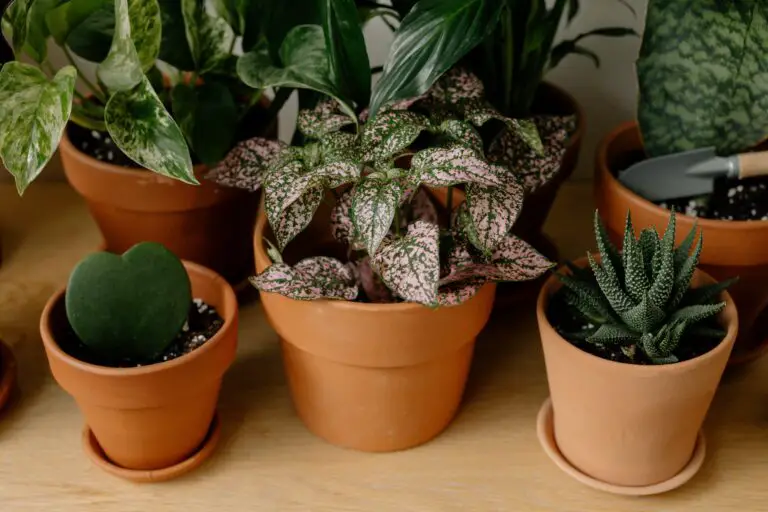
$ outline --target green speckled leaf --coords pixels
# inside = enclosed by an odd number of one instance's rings
[[[355,187],[352,196],[352,205],[351,214],[354,231],[365,246],[369,255],[375,255],[382,241],[391,228],[403,191],[401,184],[396,180],[391,180],[375,175],[370,175],[358,183]]]
[[[504,186],[497,187],[481,185],[474,183],[468,184],[466,190],[466,201],[473,234],[471,238],[478,249],[485,253],[491,253],[504,240],[516,221],[523,206],[524,192],[523,186],[514,180]]]
[[[430,148],[419,152],[413,157],[411,167],[414,180],[431,186],[451,186],[461,183],[476,183],[493,186],[501,186],[505,184],[503,176],[507,172],[503,168],[490,164],[478,156],[476,152],[463,146],[455,146],[447,148]]]
[[[494,109],[490,104],[480,101],[471,101],[463,104],[462,107],[466,119],[478,127],[482,126],[492,119],[501,121],[534,151],[539,154],[543,153],[543,145],[536,126],[533,121],[526,119],[514,119],[504,116]]]
[[[323,198],[324,190],[321,185],[312,185],[302,192],[303,193],[284,210],[280,213],[279,218],[270,224],[278,243],[279,248],[283,250],[289,242],[304,230],[310,223],[315,213]]]
[[[111,92],[128,91],[140,84],[144,78],[141,62],[132,40],[131,31],[131,25],[127,0],[115,0],[115,30],[110,50],[106,59],[97,68],[98,77]]]
[[[18,193],[22,194],[27,187],[40,173],[55,151],[70,115],[76,75],[76,68],[69,66],[62,68],[50,82],[40,70],[32,66],[15,61],[5,64],[0,72],[0,156],[5,166],[15,178]]]
[[[453,119],[444,121],[438,126],[437,131],[446,136],[456,143],[467,147],[483,155],[483,141],[477,129],[468,122]]]
[[[280,141],[256,137],[239,143],[229,152],[224,160],[206,175],[206,178],[211,180],[220,185],[239,188],[251,191],[257,191],[261,186],[264,178],[269,168],[280,156],[286,150],[286,146]]]
[[[363,131],[361,141],[363,157],[366,161],[371,161],[390,158],[402,151],[412,144],[423,130],[427,129],[428,121],[424,116],[411,112],[399,110],[381,112],[374,120],[366,124]]]
[[[640,57],[637,63],[640,94],[638,118],[646,151],[652,157],[703,147],[715,146],[719,154],[735,153],[750,148],[768,136],[768,60],[765,53],[768,48],[768,3],[761,1],[738,2],[719,0],[651,0],[648,7],[647,20]]]
[[[297,128],[301,133],[307,137],[317,139],[339,130],[344,127],[355,123],[355,119],[342,112],[337,102],[333,100],[322,100],[312,109],[302,109],[299,113],[297,120]]]
[[[190,154],[182,132],[168,113],[152,87],[148,79],[142,75],[142,80],[132,89],[115,92],[108,101],[105,112],[105,121],[110,135],[121,150],[129,157],[141,165],[159,174],[175,178],[190,184],[198,184],[193,171]]]

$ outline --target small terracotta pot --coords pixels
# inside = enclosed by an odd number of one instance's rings
[[[432,309],[416,304],[371,304],[324,300],[297,301],[273,293],[261,293],[261,300],[269,321],[280,337],[285,368],[294,404],[300,418],[313,433],[335,445],[370,452],[383,452],[407,449],[431,440],[447,427],[459,408],[473,354],[475,339],[488,320],[494,300],[494,284],[483,286],[476,296],[460,306]],[[291,243],[285,253],[287,261],[293,262],[317,253],[334,254],[334,249],[322,250],[330,246],[329,231],[315,224]],[[266,216],[260,210],[254,237],[257,272],[261,273],[272,263],[264,249],[264,237],[268,236]],[[316,219],[325,217],[321,212]]]
[[[696,358],[676,364],[660,365],[635,365],[607,360],[582,351],[560,336],[547,319],[547,310],[550,299],[560,286],[559,279],[553,275],[547,281],[540,292],[537,304],[537,315],[554,415],[554,430],[557,446],[565,458],[581,472],[599,481],[622,486],[647,486],[670,480],[691,461],[698,434],[715,393],[737,335],[738,319],[734,302],[726,292],[723,297],[727,304],[719,319],[727,333],[723,341],[711,351]],[[712,278],[698,270],[694,276],[693,286],[714,282]],[[585,258],[574,263],[579,266],[587,265]]]
[[[100,447],[112,463],[126,469],[153,471],[176,465],[195,454],[208,434],[214,415],[223,375],[234,360],[237,341],[238,309],[234,292],[224,279],[210,270],[191,262],[183,262],[191,279],[193,296],[198,297],[215,307],[224,320],[221,330],[200,348],[171,361],[133,368],[111,368],[85,363],[65,353],[58,345],[57,338],[69,328],[64,303],[64,290],[57,291],[48,302],[41,317],[40,330],[52,374],[61,387],[75,399]]]
[[[707,219],[698,219],[678,213],[676,217],[676,229],[677,243],[681,242],[696,222],[703,233],[705,241],[700,261],[701,269],[720,281],[733,277],[739,277],[739,281],[729,289],[739,309],[740,336],[734,349],[731,364],[743,363],[757,358],[766,351],[768,339],[767,325],[762,316],[768,306],[768,222],[758,221],[726,221]],[[627,211],[631,211],[633,224],[636,232],[653,225],[661,233],[665,230],[671,211],[654,204],[624,187],[615,177],[617,172],[632,163],[633,156],[644,153],[641,136],[636,122],[629,122],[619,126],[604,139],[597,150],[594,193],[597,207],[614,242],[621,246]]]
[[[203,178],[207,171],[204,165],[195,166],[195,174],[201,185],[194,186],[141,169],[133,169],[102,162],[78,150],[72,143],[65,130],[59,149],[66,177],[74,189],[84,197],[106,243],[106,250],[116,253],[123,253],[138,242],[149,241],[161,243],[180,258],[201,264],[219,273],[232,284],[238,284],[249,276],[253,268],[253,256],[250,238],[255,221],[259,195],[242,190],[217,185]],[[269,137],[276,137],[277,131],[275,125],[269,131]]]

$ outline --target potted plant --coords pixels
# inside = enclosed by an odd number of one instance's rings
[[[52,374],[62,388],[74,398],[85,418],[84,444],[87,453],[99,466],[113,474],[135,481],[158,481],[175,477],[196,467],[211,454],[218,439],[219,423],[215,413],[222,377],[235,358],[238,311],[234,292],[224,279],[212,271],[194,263],[182,261],[161,245],[153,242],[142,242],[121,255],[101,251],[86,257],[73,270],[66,288],[55,293],[47,303],[41,318],[40,330]]]
[[[758,149],[760,140],[768,134],[768,103],[758,99],[764,97],[764,81],[756,77],[768,39],[766,12],[756,5],[743,9],[732,3],[712,3],[690,12],[681,3],[650,0],[648,7],[646,26],[636,72],[640,89],[637,121],[622,124],[604,138],[596,153],[595,200],[614,242],[620,241],[624,212],[631,209],[636,226],[662,228],[672,207],[686,214],[678,216],[679,225],[690,230],[696,222],[708,239],[707,246],[701,256],[702,269],[720,281],[739,275],[741,279],[730,290],[739,309],[741,332],[730,364],[738,364],[753,360],[765,352],[768,336],[765,312],[768,301],[768,225],[765,196],[768,184],[765,178],[742,180],[717,179],[712,194],[659,203],[651,202],[623,186],[617,178],[619,172],[646,158],[665,155],[696,148],[715,147],[721,156]],[[702,60],[699,48],[719,48],[717,54]]]
[[[20,194],[35,179],[58,147],[69,183],[85,198],[110,252],[121,253],[140,241],[157,241],[185,259],[211,267],[233,283],[244,281],[253,265],[252,248],[243,241],[253,229],[258,198],[242,191],[219,186],[203,178],[208,166],[215,164],[240,141],[256,135],[276,137],[276,116],[285,94],[271,108],[261,90],[251,89],[236,78],[234,48],[238,40],[245,49],[261,35],[244,4],[218,12],[207,12],[200,2],[173,2],[153,0],[62,1],[53,6],[43,0],[13,2],[3,18],[19,60],[6,63],[1,73],[6,87],[0,97],[0,127],[7,135],[0,146],[0,156],[15,179]],[[49,61],[46,46],[52,38],[71,64],[55,72]],[[97,63],[95,80],[80,69],[83,62]],[[82,95],[74,85],[78,77],[88,91]],[[22,55],[36,65],[21,62]]]
[[[532,145],[541,144],[529,123],[503,117],[484,102],[481,83],[468,72],[449,73],[422,97],[387,102],[377,113],[367,109],[371,89],[343,86],[370,74],[361,30],[339,33],[334,27],[353,25],[354,7],[351,1],[339,2],[329,23],[293,27],[279,51],[288,67],[276,65],[265,47],[243,55],[237,65],[243,79],[256,88],[289,83],[332,97],[300,112],[297,126],[305,138],[304,145],[278,146],[257,137],[237,150],[212,172],[252,189],[263,188],[263,200],[254,237],[257,275],[253,278],[269,320],[280,336],[290,389],[299,416],[313,433],[337,445],[368,451],[394,451],[418,445],[435,437],[449,424],[458,409],[472,357],[474,342],[491,312],[496,281],[535,279],[553,265],[511,231],[522,204],[523,188],[520,176],[509,168],[488,162],[478,129],[494,118],[509,124]],[[341,59],[333,47],[358,56],[353,65],[332,72]],[[465,193],[454,187],[466,183]]]
[[[692,477],[703,463],[704,441],[700,430],[737,335],[738,321],[735,305],[725,290],[731,282],[716,283],[697,267],[704,239],[693,229],[676,248],[676,220],[673,212],[662,239],[654,228],[645,228],[636,239],[630,213],[626,217],[623,251],[619,252],[609,239],[605,228],[596,212],[595,232],[599,253],[568,265],[569,270],[552,275],[541,290],[537,305],[537,316],[546,365],[550,395],[539,416],[539,435],[543,445],[559,466],[583,482],[608,491],[631,494],[653,494],[677,487]]]

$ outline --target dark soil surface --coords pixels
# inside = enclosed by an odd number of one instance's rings
[[[693,197],[682,198],[657,203],[662,207],[669,209],[674,207],[676,211],[690,216],[709,219],[744,221],[759,220],[768,220],[768,177],[759,177],[742,180],[721,178],[715,180],[713,193],[708,195]],[[644,159],[644,154],[640,151],[627,155],[626,159],[613,169],[614,173]]]
[[[547,317],[554,328],[561,336],[576,347],[586,352],[601,358],[622,363],[644,365],[654,364],[640,351],[631,346],[623,349],[635,352],[634,359],[630,358],[619,346],[591,343],[585,340],[569,338],[566,333],[586,332],[595,326],[585,324],[582,320],[572,313],[572,309],[567,307],[558,300],[556,295],[550,302]],[[712,350],[719,345],[722,339],[699,337],[684,339],[674,353],[680,362],[696,358]],[[713,326],[718,328],[716,321]]]
[[[213,307],[198,299],[194,299],[191,305],[188,319],[174,341],[166,350],[153,360],[147,361],[132,360],[110,361],[105,361],[101,355],[95,353],[79,340],[77,336],[67,322],[67,332],[63,333],[58,341],[61,348],[69,355],[87,363],[103,366],[124,368],[144,366],[169,361],[191,352],[205,344],[220,330],[225,322]]]
[[[100,161],[106,162],[115,165],[132,168],[141,169],[142,167],[128,157],[121,151],[110,137],[108,133],[95,130],[90,130],[70,122],[67,128],[67,133],[74,146],[84,153]]]

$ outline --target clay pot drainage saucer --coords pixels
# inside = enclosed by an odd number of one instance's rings
[[[220,422],[217,412],[213,420],[208,434],[199,449],[188,458],[172,466],[156,470],[137,470],[127,469],[116,465],[107,458],[89,427],[85,425],[82,436],[83,446],[86,453],[95,464],[105,471],[111,474],[127,480],[139,483],[153,483],[167,481],[183,475],[199,467],[213,452],[220,438]]]
[[[703,431],[699,432],[693,455],[689,463],[676,475],[670,479],[656,484],[645,486],[625,486],[610,484],[593,478],[583,473],[575,467],[571,465],[559,450],[555,442],[553,422],[553,411],[551,399],[547,398],[539,411],[537,419],[537,434],[541,445],[546,453],[560,469],[578,481],[595,489],[614,494],[633,496],[643,496],[660,494],[677,488],[688,482],[700,469],[705,459],[706,447]]]
[[[16,361],[12,351],[1,339],[0,342],[0,410],[4,407],[10,397],[16,378],[17,368]]]

